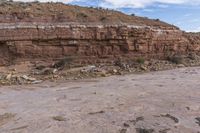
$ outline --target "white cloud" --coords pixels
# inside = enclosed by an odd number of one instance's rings
[[[158,4],[160,5],[156,5],[160,8],[168,8],[169,6],[170,5],[162,4]]]
[[[152,9],[148,9],[146,8],[142,10],[145,12],[154,12],[154,10]]]
[[[194,29],[190,29],[188,30],[186,29],[187,32],[200,32],[200,26]]]
[[[168,4],[166,3],[171,4],[179,4],[184,3],[185,0],[105,0],[105,2],[109,4],[109,3],[113,5],[115,7],[132,7],[141,8],[152,4],[157,2],[159,3],[163,3]]]
[[[185,17],[189,17],[193,15],[190,13],[185,14],[183,16]]]
[[[194,18],[196,19],[191,19],[187,22],[194,23],[200,22],[200,19]]]
[[[96,1],[100,1],[99,4],[104,7],[116,8],[123,7],[130,7],[139,8],[143,8],[147,6],[155,3],[159,3],[164,5],[165,4],[192,4],[190,5],[194,4],[196,5],[200,4],[200,0],[94,0]],[[52,1],[55,2],[60,2],[69,3],[73,1],[85,1],[83,0],[39,0],[37,1],[44,2]],[[36,0],[13,0],[16,1],[18,1],[31,2]],[[93,0],[91,0],[92,3]]]
[[[106,4],[117,8],[120,7],[130,7],[139,8],[143,8],[147,6],[155,3],[159,3],[160,6],[161,4],[161,6],[166,8],[165,4],[181,4],[198,5],[200,4],[200,0],[104,0],[104,5],[106,2]]]

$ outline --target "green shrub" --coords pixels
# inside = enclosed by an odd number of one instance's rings
[[[80,13],[79,12],[78,17],[87,18],[88,16],[88,15],[84,13]]]
[[[131,16],[135,16],[134,12],[132,15],[131,13]]]
[[[145,60],[144,58],[140,57],[136,59],[136,62],[140,64],[144,64]]]

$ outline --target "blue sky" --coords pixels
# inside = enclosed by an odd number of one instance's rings
[[[200,31],[200,6],[188,5],[177,5],[169,4],[161,5],[157,3],[147,7],[140,9],[142,8],[120,8],[119,10],[129,14],[134,13],[137,15],[141,16],[145,16],[151,18],[159,18],[159,19],[169,23],[177,26],[184,30],[188,31],[192,31],[196,32]]]
[[[122,11],[123,12],[129,14],[134,14],[139,16],[143,16],[151,18],[158,19],[157,18],[161,20],[175,25],[179,27],[183,30],[188,31],[200,32],[200,0],[40,0],[38,1],[45,2],[50,1],[67,3],[76,5],[85,6],[93,6],[97,7],[98,6]],[[22,1],[26,2],[35,1],[33,0],[13,0],[16,1]]]

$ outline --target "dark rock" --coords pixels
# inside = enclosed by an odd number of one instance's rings
[[[196,117],[195,120],[198,122],[196,122],[200,127],[200,117]]]
[[[154,129],[150,129],[140,128],[136,128],[136,132],[139,133],[153,133],[154,131]]]

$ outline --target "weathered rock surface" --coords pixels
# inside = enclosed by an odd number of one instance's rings
[[[176,29],[170,28],[160,28],[144,26],[124,25],[81,25],[75,24],[71,25],[62,23],[50,24],[38,24],[34,25],[29,23],[21,23],[19,24],[0,24],[0,50],[1,64],[7,61],[10,61],[17,58],[27,58],[27,59],[44,57],[45,58],[61,58],[67,56],[75,56],[79,57],[83,59],[85,57],[90,59],[94,58],[93,62],[94,61],[99,58],[107,58],[119,56],[120,57],[137,57],[141,56],[151,58],[149,57],[162,58],[168,54],[175,53],[184,53],[197,50],[199,46],[190,45],[188,39],[183,36],[183,32]]]
[[[37,59],[57,59],[69,56],[74,56],[78,58],[77,62],[82,63],[111,62],[115,59],[119,58],[137,58],[142,56],[144,58],[158,58],[156,59],[164,58],[172,54],[187,54],[191,52],[195,52],[198,53],[200,49],[199,43],[192,43],[190,37],[176,27],[167,24],[159,21],[146,19],[147,18],[140,18],[132,16],[128,16],[118,12],[94,9],[80,8],[81,13],[84,11],[88,13],[93,11],[98,12],[104,11],[105,13],[101,14],[101,17],[108,13],[113,13],[118,19],[112,18],[112,20],[118,20],[116,23],[111,23],[111,20],[105,23],[101,22],[97,19],[91,20],[92,14],[88,14],[87,21],[89,23],[85,23],[80,20],[76,22],[76,19],[81,19],[76,15],[78,17],[67,20],[66,16],[60,22],[60,19],[53,20],[48,18],[50,17],[54,11],[56,17],[62,10],[64,15],[69,15],[66,11],[72,10],[75,11],[75,7],[71,6],[66,6],[62,4],[54,4],[50,3],[46,4],[33,3],[25,4],[16,3],[16,6],[9,2],[4,6],[2,6],[0,17],[2,18],[0,22],[0,65],[11,63],[16,60],[29,59],[27,60]],[[44,10],[44,6],[54,8],[50,12],[48,8]],[[126,22],[119,20],[121,16],[125,17]],[[19,7],[15,9],[11,10],[5,6],[10,7]],[[20,18],[19,14],[24,14]],[[26,15],[27,11],[30,13]],[[30,19],[31,14],[32,18]]]

